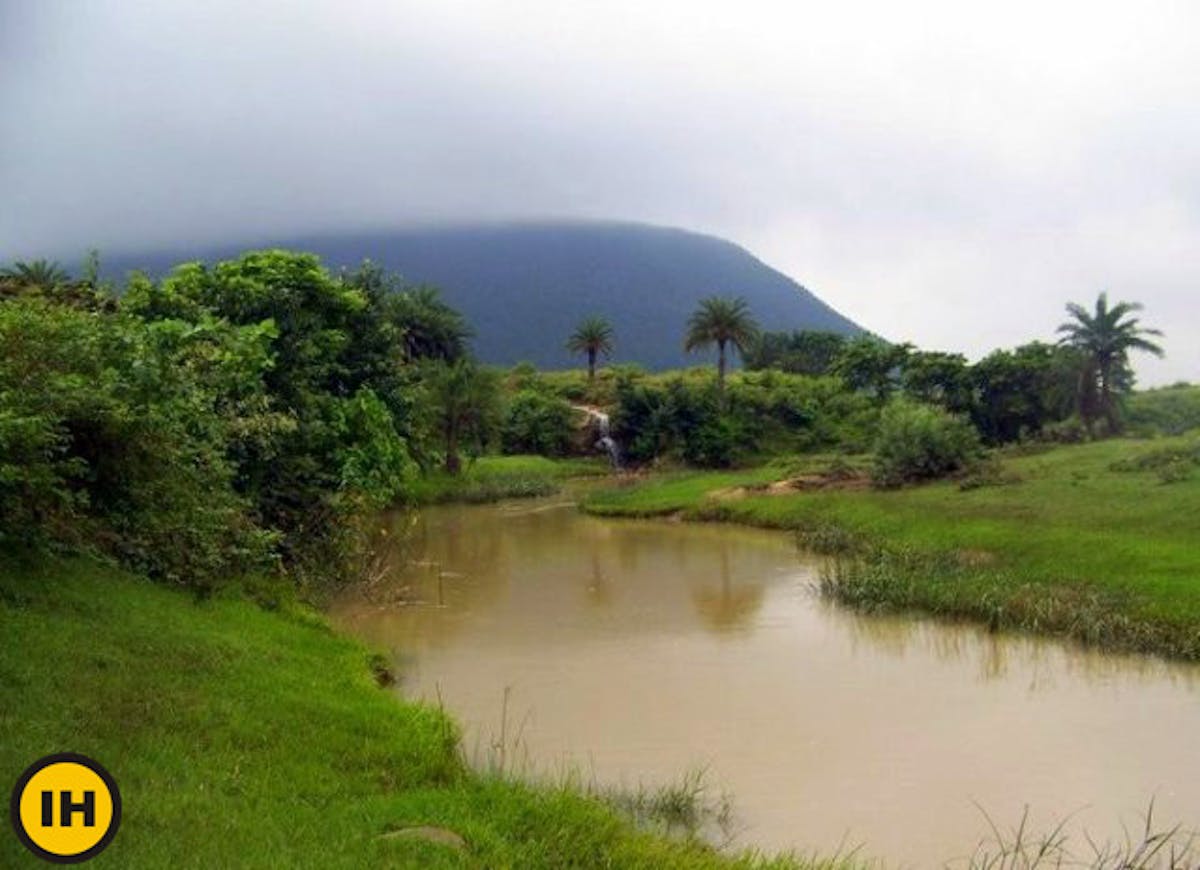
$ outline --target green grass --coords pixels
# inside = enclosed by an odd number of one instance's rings
[[[617,487],[595,491],[585,502],[585,509],[592,514],[607,516],[649,517],[672,514],[692,508],[703,502],[710,492],[737,486],[750,486],[778,479],[779,471],[774,465],[753,469],[719,472],[673,472],[654,478],[651,484],[632,480]]]
[[[563,481],[569,478],[603,476],[610,472],[607,460],[586,458],[553,459],[534,455],[485,456],[472,463],[457,477],[439,470],[420,479],[414,489],[414,497],[417,504],[431,504],[449,502],[466,502],[477,503],[497,501],[503,499],[552,495],[561,489]]]
[[[534,786],[468,771],[461,760],[455,725],[437,710],[401,701],[374,684],[366,648],[333,633],[320,618],[306,612],[270,613],[241,600],[194,601],[183,593],[81,560],[21,565],[8,560],[0,568],[0,780],[11,785],[25,766],[44,754],[70,750],[93,756],[113,773],[124,795],[124,820],[118,836],[94,866],[120,868],[213,867],[708,867],[769,866],[748,856],[725,857],[698,843],[670,840],[639,829],[609,804],[586,796],[569,784]],[[409,824],[443,826],[466,838],[467,851],[413,839],[380,836]],[[43,867],[10,834],[0,837],[0,867]],[[780,859],[773,866],[802,866],[799,861]]]
[[[1146,433],[1180,434],[1200,427],[1200,385],[1181,384],[1133,393],[1127,400],[1126,422],[1131,432]]]
[[[696,474],[591,494],[584,509],[600,514],[640,516],[680,512],[692,518],[724,520],[799,531],[804,542],[865,557],[842,565],[842,574],[828,588],[835,595],[863,607],[909,608],[1072,637],[1104,645],[1200,660],[1200,473],[1181,475],[1168,484],[1141,455],[1191,445],[1196,440],[1185,437],[1144,441],[1114,440],[1003,458],[1005,475],[1017,482],[963,491],[952,481],[895,491],[808,491],[779,496],[749,494],[741,499],[715,499],[708,494],[735,482],[730,474]],[[1114,465],[1146,469],[1116,471]]]

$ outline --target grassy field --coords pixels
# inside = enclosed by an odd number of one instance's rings
[[[565,479],[577,477],[597,477],[611,473],[607,460],[596,458],[549,459],[543,456],[487,456],[479,458],[457,476],[436,472],[417,480],[414,498],[419,505],[449,502],[489,502],[501,499],[550,495],[559,491]]]
[[[638,828],[613,807],[570,786],[531,786],[468,771],[462,763],[454,724],[435,709],[403,702],[375,685],[367,649],[332,633],[319,618],[305,612],[271,613],[239,600],[194,601],[185,594],[82,561],[0,568],[0,735],[0,780],[11,784],[24,767],[42,755],[71,749],[96,758],[113,773],[124,796],[125,814],[120,833],[95,866],[142,868],[181,867],[661,867],[810,866],[787,858],[767,863],[748,856],[722,856],[697,843],[671,840]],[[465,838],[465,850],[387,833],[411,825],[445,826]],[[9,834],[0,838],[0,867],[44,867]]]
[[[850,556],[829,573],[826,589],[836,597],[864,608],[906,608],[1072,637],[1098,644],[1200,660],[1200,439],[1196,435],[1143,441],[1115,440],[1003,457],[997,484],[964,490],[953,480],[895,491],[824,489],[772,495],[750,490],[731,498],[728,487],[782,478],[778,466],[736,473],[690,474],[655,479],[637,486],[594,492],[585,503],[585,510],[609,516],[680,513],[694,519],[718,519],[798,531],[803,542],[817,549]]]

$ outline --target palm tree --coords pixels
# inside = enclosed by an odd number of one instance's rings
[[[0,270],[0,276],[22,287],[47,291],[66,283],[71,279],[68,273],[56,262],[39,259],[31,261],[14,261],[12,266]]]
[[[689,319],[684,349],[689,352],[707,348],[715,344],[718,349],[718,387],[723,390],[726,370],[726,346],[731,343],[740,354],[745,354],[757,335],[757,325],[751,316],[745,299],[712,296],[702,300],[699,307]]]
[[[444,465],[448,473],[457,475],[462,469],[461,450],[464,440],[474,454],[481,450],[498,424],[499,410],[498,379],[494,371],[480,367],[470,358],[462,358],[452,362],[433,362],[428,364],[426,383],[433,406],[436,423],[443,437],[445,450]]]
[[[577,354],[586,354],[588,359],[588,382],[594,381],[596,360],[598,355],[611,356],[613,349],[613,328],[606,318],[592,315],[587,317],[580,322],[566,343],[566,348],[569,352]]]
[[[1120,423],[1114,393],[1129,381],[1128,356],[1129,350],[1140,350],[1162,357],[1163,349],[1144,336],[1162,336],[1159,330],[1141,327],[1137,318],[1127,316],[1143,309],[1139,303],[1120,302],[1109,308],[1106,293],[1099,293],[1093,313],[1075,303],[1068,303],[1066,309],[1073,319],[1060,325],[1057,331],[1064,334],[1059,343],[1079,350],[1086,360],[1080,380],[1080,412],[1090,431],[1097,412],[1104,414],[1110,434],[1119,431]]]

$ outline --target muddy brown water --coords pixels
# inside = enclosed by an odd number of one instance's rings
[[[488,755],[503,733],[510,767],[517,758],[527,773],[553,775],[572,769],[604,785],[661,784],[703,767],[710,790],[732,795],[740,846],[827,852],[848,844],[893,866],[939,866],[969,854],[989,830],[983,811],[1003,827],[1016,825],[1028,805],[1031,827],[1045,829],[1070,814],[1068,829],[1086,854],[1084,831],[1102,840],[1138,827],[1152,798],[1156,819],[1200,829],[1200,668],[1143,657],[1108,655],[1057,642],[987,633],[977,628],[918,619],[859,615],[824,601],[813,591],[820,563],[797,551],[789,535],[727,526],[591,518],[561,499],[496,505],[439,507],[413,517],[389,517],[395,548],[383,579],[338,601],[333,616],[344,629],[392,653],[405,696],[443,703],[465,727],[465,746]]]

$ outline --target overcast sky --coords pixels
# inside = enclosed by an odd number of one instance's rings
[[[628,219],[673,225],[728,237],[801,282],[848,316],[891,339],[978,356],[993,348],[1051,336],[1067,299],[1090,303],[1100,290],[1146,304],[1145,322],[1165,330],[1167,359],[1136,364],[1144,385],[1200,377],[1200,2],[1069,2],[725,2],[632,0],[517,2],[341,0],[334,2],[0,0],[0,259],[87,248],[136,249],[167,242],[253,238],[292,231],[374,227],[427,219],[571,216]]]

